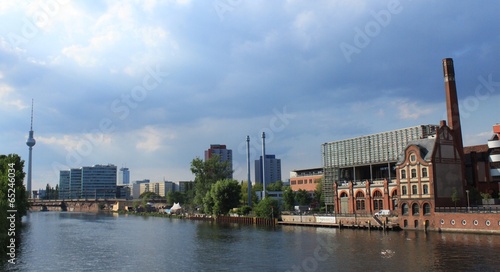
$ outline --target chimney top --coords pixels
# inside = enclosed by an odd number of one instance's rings
[[[447,77],[449,76],[454,77],[455,74],[454,71],[453,59],[451,58],[446,58],[444,59],[443,60],[443,68],[444,76]]]
[[[446,126],[446,120],[441,120],[440,123],[440,127]]]

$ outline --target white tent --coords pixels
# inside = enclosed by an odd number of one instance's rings
[[[182,208],[179,203],[175,203],[174,201],[174,205],[170,208],[171,212],[174,212],[178,210],[181,210]]]

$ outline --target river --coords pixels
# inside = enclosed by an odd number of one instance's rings
[[[31,212],[24,219],[24,226],[20,234],[21,244],[16,253],[16,264],[5,264],[2,271],[206,271],[435,271],[500,271],[500,236],[496,235],[450,233],[396,232],[284,226],[268,227],[216,223],[187,220],[126,215],[58,212]]]

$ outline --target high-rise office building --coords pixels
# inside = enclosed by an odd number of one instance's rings
[[[69,194],[69,198],[73,199],[77,199],[81,198],[82,192],[82,169],[80,168],[72,168],[74,169],[70,169],[70,181]]]
[[[70,189],[70,171],[68,170],[62,170],[60,171],[59,190],[59,199],[66,199],[70,198],[70,193],[69,195]]]
[[[218,156],[221,163],[222,162],[228,162],[228,166],[232,171],[232,150],[226,148],[226,145],[215,144],[211,144],[209,149],[205,151],[205,161],[213,157],[214,156]],[[231,171],[231,173],[227,178],[231,180],[233,176]]]
[[[89,166],[60,171],[60,179],[59,183],[60,191],[60,198],[115,198],[116,194],[117,170],[116,166],[110,164],[108,165],[99,165]]]
[[[82,167],[82,198],[116,198],[117,168],[115,165],[108,164],[110,165],[97,165],[85,167]]]
[[[119,169],[118,180],[118,185],[126,185],[130,184],[130,175],[129,168],[125,168],[123,167]]]
[[[277,181],[282,181],[281,176],[281,159],[276,159],[275,155],[265,154],[265,164],[264,168],[265,170],[265,174],[266,186]],[[259,160],[255,160],[255,183],[262,183],[263,179],[262,166],[262,157],[260,155]]]

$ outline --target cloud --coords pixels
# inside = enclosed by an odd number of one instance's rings
[[[17,98],[12,98],[16,95],[14,90],[11,86],[4,84],[0,83],[0,103],[3,107],[7,107],[7,109],[14,107],[18,110],[22,110],[29,107],[29,106],[25,104],[22,100]],[[0,80],[3,76],[2,73],[1,75],[0,73]]]
[[[434,110],[425,106],[420,105],[416,102],[400,101],[392,102],[397,105],[399,112],[399,117],[402,119],[413,119],[415,120],[421,118],[434,112]]]

